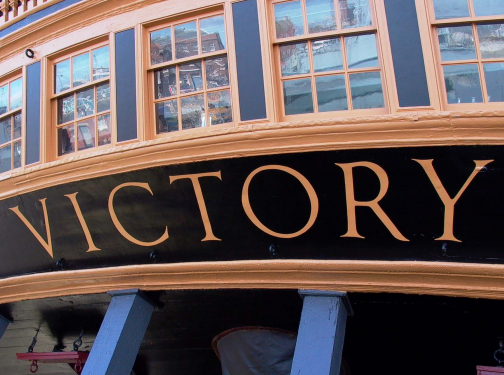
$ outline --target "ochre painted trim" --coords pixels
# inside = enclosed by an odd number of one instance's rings
[[[185,263],[129,266],[75,271],[64,271],[21,276],[0,280],[0,304],[25,300],[69,295],[103,293],[112,290],[138,288],[145,290],[246,289],[312,289],[357,292],[380,292],[494,299],[504,299],[504,265],[447,263],[443,262],[341,261],[307,260],[259,260],[251,261]]]
[[[45,188],[82,180],[159,166],[213,160],[263,155],[335,150],[404,147],[475,145],[504,145],[504,111],[472,112],[419,112],[397,115],[358,117],[335,120],[321,120],[271,124],[267,123],[225,128],[212,128],[199,132],[175,132],[173,136],[122,145],[103,150],[92,151],[88,153],[14,171],[9,175],[3,175],[4,180],[0,182],[0,200]]]

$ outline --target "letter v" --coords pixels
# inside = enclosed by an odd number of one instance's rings
[[[9,209],[15,213],[21,220],[40,243],[52,258],[53,256],[52,243],[46,205],[46,198],[40,199],[43,209],[46,229],[47,239],[46,243],[44,240],[32,225],[20,211],[18,206]]]

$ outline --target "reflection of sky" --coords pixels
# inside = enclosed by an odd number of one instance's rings
[[[375,35],[374,34],[345,37],[345,43],[347,51],[347,59],[349,68],[378,67],[378,60]]]
[[[7,112],[8,100],[8,85],[3,85],[5,86],[0,87],[0,114],[5,113]]]
[[[303,28],[303,20],[300,1],[293,1],[290,2],[275,4],[275,21],[278,22],[287,20],[291,21],[295,29],[294,35],[300,35],[304,33]]]
[[[476,16],[504,15],[504,0],[473,0],[474,8]]]
[[[211,34],[215,33],[219,35],[224,48],[226,48],[226,43],[225,32],[224,21],[223,16],[218,16],[200,20],[201,33],[202,35]]]
[[[468,17],[469,15],[468,3],[467,0],[433,0],[436,19],[442,19],[464,17]]]
[[[93,69],[100,69],[109,68],[109,47],[107,46],[93,51]]]
[[[80,55],[73,58],[73,82],[74,86],[82,84],[90,81],[90,70],[89,53],[85,53],[87,54]]]
[[[10,106],[10,110],[13,110],[22,106],[22,80],[21,78],[17,80],[12,82],[11,81]]]
[[[330,30],[334,30],[336,26],[334,7],[334,0],[306,0],[307,16],[308,24],[310,31],[317,32]]]
[[[57,64],[56,63],[55,71],[55,75],[56,93],[63,91],[70,88],[70,60],[66,60],[62,62]]]

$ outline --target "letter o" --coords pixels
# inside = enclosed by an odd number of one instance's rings
[[[278,238],[292,238],[297,237],[303,234],[311,228],[317,218],[319,207],[318,198],[315,191],[310,183],[302,174],[291,168],[279,165],[266,165],[268,166],[259,167],[249,174],[244,184],[242,192],[242,205],[249,219],[260,229],[264,232]],[[310,200],[311,207],[311,211],[309,219],[305,226],[300,230],[294,233],[286,234],[274,232],[261,223],[252,210],[249,199],[249,186],[254,176],[265,170],[278,170],[283,171],[295,177],[302,185],[306,191]]]

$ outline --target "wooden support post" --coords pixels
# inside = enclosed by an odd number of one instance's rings
[[[10,320],[6,318],[1,315],[0,316],[0,339],[1,339],[6,330],[8,326],[11,322]]]
[[[303,290],[299,292],[303,299],[303,307],[292,366],[291,375],[339,375],[341,362],[347,315],[353,315],[346,293],[338,292],[330,292],[311,290]]]
[[[144,297],[138,289],[108,292],[113,297],[110,304],[82,373],[82,375],[123,375],[130,374],[153,311],[154,305]]]

